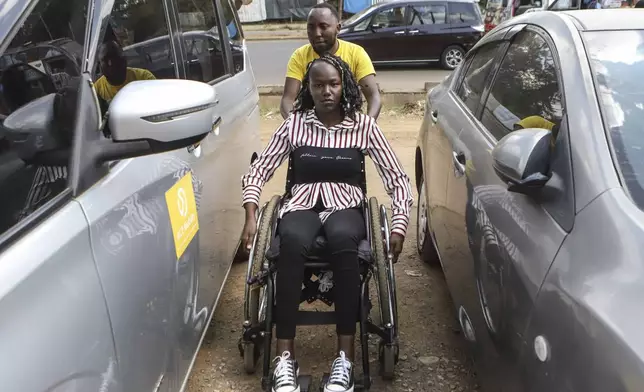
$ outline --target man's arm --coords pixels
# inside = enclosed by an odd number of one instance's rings
[[[359,83],[362,91],[366,98],[368,107],[367,114],[377,120],[382,106],[381,99],[377,83],[376,84],[375,74],[370,74],[360,80]]]
[[[376,72],[369,56],[363,48],[360,46],[356,53],[355,61],[357,62],[356,67],[355,76],[367,101],[367,114],[376,120],[378,117],[382,106],[379,91],[375,77]]]
[[[287,119],[290,113],[293,108],[293,105],[301,86],[300,80],[287,76],[285,79],[284,89],[280,105],[280,111],[283,119]]]

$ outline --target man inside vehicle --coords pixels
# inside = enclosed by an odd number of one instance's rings
[[[114,97],[124,86],[133,81],[140,80],[152,80],[157,78],[149,71],[144,69],[128,67],[127,60],[124,55],[121,47],[116,41],[107,41],[101,47],[99,51],[99,56],[100,68],[103,75],[95,83],[95,88],[99,97],[109,104]]]
[[[281,100],[280,111],[282,116],[285,120],[291,111],[301,86],[303,78],[309,63],[324,54],[332,54],[339,57],[349,65],[354,77],[358,82],[367,101],[367,114],[376,120],[381,110],[381,100],[375,77],[375,70],[369,56],[361,46],[341,40],[337,38],[340,28],[340,20],[337,10],[331,5],[327,3],[321,3],[313,6],[307,18],[307,32],[309,43],[295,50],[288,63],[283,95]]]

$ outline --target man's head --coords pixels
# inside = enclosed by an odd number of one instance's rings
[[[337,36],[340,29],[340,18],[336,9],[331,5],[327,3],[321,3],[313,6],[307,18],[307,33],[309,41],[316,53],[322,55],[330,52],[336,44]]]
[[[99,52],[99,58],[101,70],[103,74],[111,85],[116,86],[122,85],[125,82],[127,73],[127,61],[119,44],[114,41],[108,41],[101,46]]]

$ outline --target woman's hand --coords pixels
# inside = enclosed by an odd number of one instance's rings
[[[245,254],[249,254],[250,248],[251,250],[253,240],[257,230],[257,223],[255,215],[256,211],[256,205],[252,203],[248,203],[244,206],[246,211],[246,217],[245,222],[241,236],[241,245],[245,253]]]
[[[403,248],[404,238],[403,236],[397,233],[392,233],[390,239],[390,248],[393,258],[393,263],[397,263],[398,259],[399,256],[402,251]]]

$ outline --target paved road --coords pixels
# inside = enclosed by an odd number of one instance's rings
[[[258,85],[283,85],[286,69],[286,65],[290,56],[296,48],[306,43],[306,40],[277,40],[275,41],[251,41],[247,43],[256,79]],[[412,67],[399,68],[377,67],[377,79],[383,89],[395,89],[402,90],[412,88],[423,88],[426,82],[439,82],[450,73],[432,66]]]

